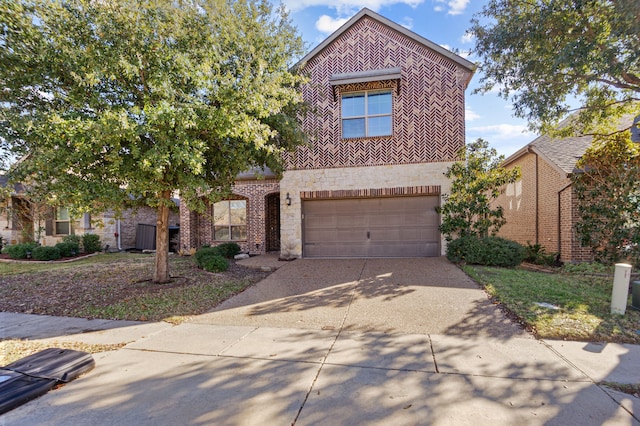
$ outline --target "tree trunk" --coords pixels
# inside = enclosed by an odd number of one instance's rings
[[[157,212],[156,237],[156,246],[155,269],[153,282],[158,283],[165,283],[169,281],[169,272],[168,253],[169,239],[168,232],[169,206],[171,191],[164,191],[160,194],[161,202]]]

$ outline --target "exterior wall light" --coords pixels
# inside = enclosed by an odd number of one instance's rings
[[[291,203],[292,201],[289,193],[287,193],[285,199],[286,204],[287,206],[291,206]]]

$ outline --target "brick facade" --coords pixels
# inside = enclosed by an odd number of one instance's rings
[[[569,177],[560,169],[551,164],[542,156],[530,151],[518,156],[505,166],[509,169],[519,166],[522,174],[520,180],[505,187],[502,194],[493,204],[503,206],[506,223],[500,230],[499,235],[523,244],[540,244],[547,253],[559,253],[562,261],[567,262],[592,260],[592,256],[589,248],[582,247],[574,229],[574,225],[577,219],[576,201]]]
[[[261,254],[266,252],[271,240],[267,241],[267,225],[271,216],[267,219],[267,201],[268,197],[279,193],[279,181],[274,179],[238,181],[232,189],[232,196],[228,199],[242,199],[247,201],[247,239],[242,241],[236,241],[244,252],[252,254]],[[184,250],[196,249],[206,244],[214,246],[228,241],[218,241],[214,240],[213,215],[213,205],[209,206],[207,212],[200,214],[190,211],[185,204],[181,202],[180,211],[180,221],[181,225],[180,248]]]
[[[302,255],[302,199],[307,198],[327,197],[336,198],[349,197],[404,196],[422,194],[426,191],[433,194],[447,193],[451,182],[442,174],[456,159],[456,154],[465,142],[465,90],[474,70],[473,64],[367,9],[363,9],[340,29],[308,54],[299,65],[311,81],[302,88],[304,100],[312,106],[313,113],[307,116],[302,126],[311,139],[311,143],[285,155],[286,170],[281,181],[238,181],[232,194],[248,201],[248,240],[241,242],[242,248],[252,254],[264,253],[266,247],[273,248],[276,217],[275,211],[279,194],[279,249],[288,256],[298,257]],[[347,92],[389,89],[392,94],[392,134],[388,136],[342,139],[341,95]],[[213,244],[211,214],[196,215],[181,204],[181,245],[182,249],[197,248],[204,244]],[[354,82],[344,75],[357,76]]]

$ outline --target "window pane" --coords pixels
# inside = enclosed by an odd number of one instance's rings
[[[343,125],[343,137],[346,138],[365,137],[365,119],[363,118],[361,119],[351,119],[342,121]]]
[[[365,104],[364,102],[365,98],[365,94],[351,94],[347,95],[342,95],[342,117],[351,117],[364,116],[365,112]]]
[[[369,118],[368,123],[368,136],[374,137],[375,136],[382,136],[391,135],[392,133],[391,129],[392,125],[391,120],[391,116],[384,116],[380,117],[373,117]]]
[[[64,220],[68,221],[69,219],[69,214],[67,208],[61,207],[57,209],[56,219],[65,221]]]
[[[229,232],[229,227],[227,226],[215,226],[214,229],[214,239],[217,240],[228,240],[230,239]]]
[[[385,92],[383,93],[379,93],[369,94],[367,99],[368,105],[368,115],[391,114],[392,96],[390,92]]]
[[[55,233],[57,234],[68,235],[69,233],[70,223],[68,222],[56,222],[55,225]]]
[[[231,224],[236,225],[242,225],[246,224],[246,200],[231,200],[230,203],[231,211],[230,209],[231,219]]]
[[[245,240],[247,239],[246,232],[246,226],[234,226],[230,229],[232,229],[232,240]]]
[[[214,225],[229,225],[229,201],[222,201],[214,204],[214,209],[213,213],[214,219]]]

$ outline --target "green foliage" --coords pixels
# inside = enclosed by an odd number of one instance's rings
[[[82,245],[84,253],[88,254],[98,252],[102,250],[102,246],[101,241],[99,236],[95,234],[84,234],[82,237]]]
[[[62,242],[69,243],[77,244],[79,245],[80,244],[82,239],[79,235],[71,234],[72,235],[67,235],[63,237]]]
[[[71,242],[63,242],[58,243],[54,246],[59,250],[61,257],[70,257],[76,255],[80,252],[80,247],[79,243]]]
[[[234,258],[235,255],[239,254],[241,250],[240,246],[236,243],[232,242],[224,243],[217,246],[216,247],[221,256],[228,258]]]
[[[6,251],[10,258],[15,259],[27,259],[27,252],[33,253],[34,248],[37,247],[37,243],[24,243],[22,244],[15,244],[7,246]]]
[[[497,237],[488,237],[480,238],[471,235],[459,238],[450,242],[447,247],[447,257],[451,262],[484,265],[489,266],[514,267],[518,265],[523,261],[525,253],[524,247],[516,242]]]
[[[38,246],[33,249],[33,258],[36,260],[43,261],[56,260],[60,258],[61,254],[59,248],[55,246]]]
[[[196,262],[198,266],[203,267],[203,263],[205,258],[215,256],[221,256],[221,253],[217,247],[204,246],[198,250],[195,255]]]
[[[212,255],[202,258],[202,268],[210,272],[223,272],[227,270],[229,265],[227,260],[223,256],[217,255]]]
[[[640,145],[631,142],[629,131],[605,137],[596,137],[593,146],[584,154],[577,165],[581,170],[572,177],[577,203],[579,219],[575,227],[583,246],[591,247],[597,260],[610,264],[622,260],[629,261],[636,265],[640,263]]]
[[[532,244],[529,240],[525,249],[525,254],[524,261],[525,261],[539,265],[545,265],[550,266],[556,264],[556,259],[557,253],[547,253],[544,247],[540,244]]]
[[[501,226],[505,223],[502,207],[491,208],[491,202],[498,197],[503,186],[516,181],[520,175],[520,169],[506,170],[500,166],[504,156],[498,156],[496,150],[489,147],[488,142],[481,138],[464,147],[459,154],[461,161],[455,163],[444,172],[447,178],[453,179],[451,193],[445,196],[445,205],[435,208],[442,216],[442,223],[439,228],[449,242],[456,237],[462,237],[470,235],[481,237],[496,234]]]
[[[578,119],[571,125],[563,128],[565,135],[583,132],[598,124],[610,125],[625,113],[640,114],[637,101],[640,90],[640,25],[637,0],[603,1],[557,0],[552,1],[532,0],[490,0],[474,18],[469,32],[477,41],[473,52],[480,58],[482,73],[478,92],[485,93],[498,87],[501,96],[513,102],[515,115],[527,119],[533,129],[545,131],[555,128],[557,122],[576,107],[572,104],[577,97],[582,103]]]
[[[15,168],[14,179],[27,183],[38,182],[29,189],[68,207],[73,216],[86,212],[98,213],[112,207],[117,212],[132,205],[171,206],[170,195],[178,190],[184,203],[192,210],[203,211],[208,201],[215,201],[228,193],[237,174],[254,166],[267,166],[277,172],[283,170],[282,153],[305,141],[300,119],[305,110],[300,87],[306,80],[291,64],[304,53],[304,44],[283,7],[275,10],[268,0],[197,0],[190,2],[125,0],[116,2],[0,0],[0,64],[0,123],[0,142],[24,159]],[[155,281],[168,281],[168,254],[158,247]],[[160,228],[167,226],[159,211]]]

